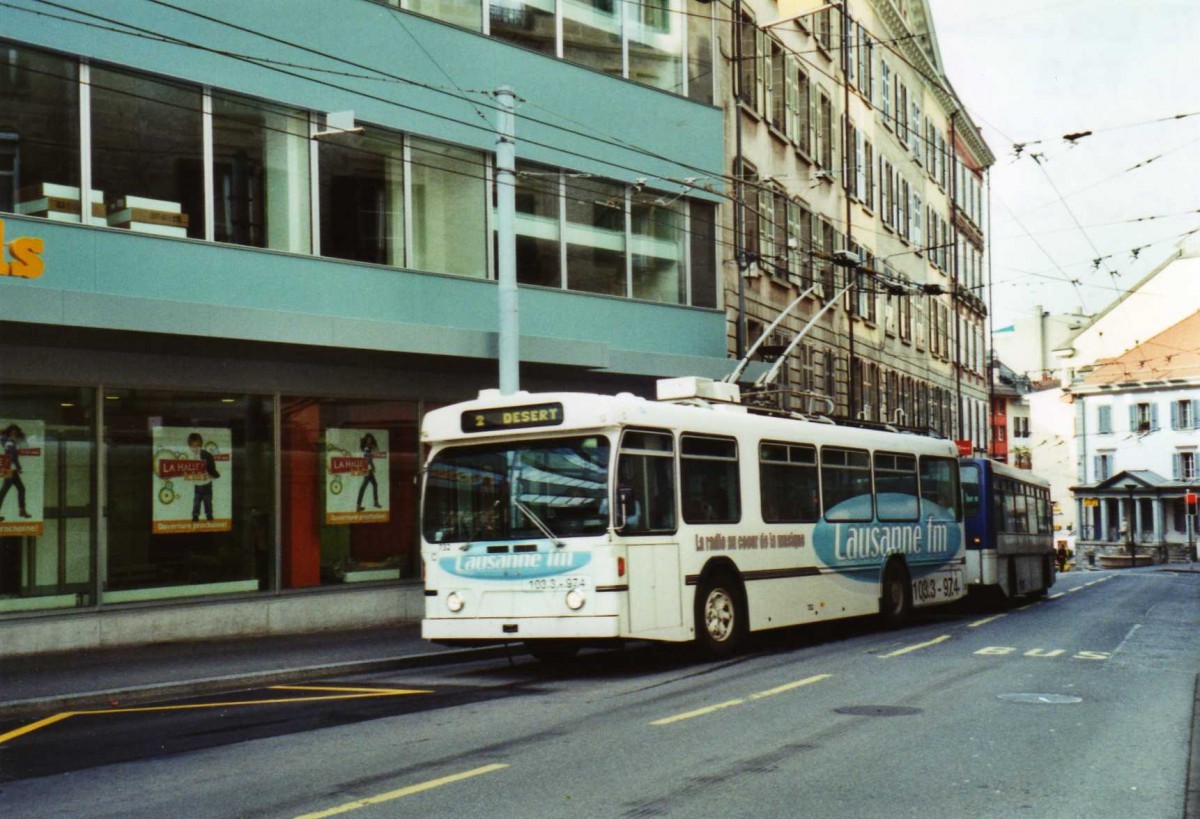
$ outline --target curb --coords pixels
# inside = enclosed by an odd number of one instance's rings
[[[519,646],[505,645],[446,650],[369,660],[357,660],[280,669],[257,671],[186,680],[0,702],[0,719],[16,718],[52,712],[99,709],[139,704],[178,697],[205,695],[345,674],[359,674],[462,663],[526,653]]]

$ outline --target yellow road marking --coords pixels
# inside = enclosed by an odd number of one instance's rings
[[[292,686],[273,686],[278,689],[340,691],[357,693],[328,694],[320,696],[280,698],[209,703],[101,709],[59,713],[1,735],[0,744],[73,716],[88,716],[112,714],[143,713],[221,708],[322,701],[344,700],[433,693],[429,690],[407,689],[371,689],[306,687]]]
[[[1002,613],[968,624],[967,628],[975,628],[986,624],[996,620],[1007,615]]]
[[[751,700],[772,696],[823,680],[829,678],[831,674],[820,674],[773,688],[765,691],[760,692],[750,695]]]
[[[486,766],[399,789],[374,796],[364,798],[323,811],[305,814],[295,819],[322,819],[364,807],[390,801],[459,781],[507,768],[508,764],[492,764]]]
[[[75,711],[59,713],[22,727],[0,735],[0,746],[10,740],[60,721],[74,715]]]
[[[882,658],[888,658],[902,655],[931,646],[932,646],[950,639],[950,635],[942,635],[932,640],[922,643],[909,646],[886,654],[878,655]]]
[[[431,691],[425,690],[394,689],[382,688],[340,687],[322,686],[271,685],[270,689],[279,690],[315,691],[358,693],[397,694],[432,693]]]
[[[718,710],[742,704],[747,700],[739,698],[674,716],[652,721],[650,725],[664,725],[708,714]]]

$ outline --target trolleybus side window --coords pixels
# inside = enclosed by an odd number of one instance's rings
[[[760,484],[762,515],[764,522],[816,522],[820,517],[819,478],[817,464],[816,450],[814,446],[764,442],[760,446]]]
[[[921,456],[920,461],[920,484],[922,497],[951,513],[955,520],[961,520],[960,492],[958,482],[959,465],[954,459],[930,456]]]
[[[734,439],[684,434],[680,437],[681,455],[680,462],[684,520],[689,523],[735,523],[741,519],[737,444]]]
[[[916,457],[911,455],[876,452],[874,458],[876,504],[879,521],[916,521],[919,517],[919,495]]]
[[[674,445],[671,433],[635,430],[627,430],[622,437],[618,463],[616,505],[613,523],[623,535],[657,532],[673,532],[676,528],[674,473]]]
[[[831,521],[869,521],[873,519],[873,508],[870,455],[867,451],[825,447],[821,451],[821,480],[825,519]]]

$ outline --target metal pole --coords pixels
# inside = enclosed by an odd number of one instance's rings
[[[950,116],[951,157],[950,206],[953,241],[952,252],[952,287],[951,304],[954,315],[954,366],[956,403],[955,412],[957,420],[956,429],[956,440],[964,439],[963,426],[961,349],[959,273],[959,237],[957,225],[957,178],[956,119],[958,112],[954,111]]]
[[[743,151],[743,129],[741,108],[743,71],[742,64],[743,58],[742,39],[745,23],[742,18],[742,0],[734,0],[732,11],[734,41],[733,45],[735,82],[733,106],[735,121],[735,150],[734,167],[735,183],[734,222],[734,250],[737,281],[737,310],[735,332],[736,356],[739,360],[744,357],[746,348],[746,330],[745,326],[746,304],[745,284],[746,254],[743,235],[744,225],[745,189]]]
[[[519,311],[516,272],[515,217],[515,100],[513,90],[507,86],[500,86],[495,93],[498,105],[496,150],[497,172],[496,176],[497,196],[497,267],[499,312],[498,327],[499,389],[504,396],[519,391]]]
[[[843,117],[843,149],[842,153],[843,175],[843,188],[845,199],[845,227],[846,251],[850,252],[852,240],[852,195],[858,168],[851,169],[849,159],[853,147],[852,142],[850,116],[850,85],[849,81],[851,22],[847,4],[843,3],[841,8],[842,24],[842,75],[844,112]],[[855,319],[858,312],[858,295],[857,280],[859,269],[857,265],[846,270],[851,279],[849,283],[850,305],[847,315],[849,325],[848,334],[848,399],[849,419],[854,420],[858,413],[858,382],[862,375],[855,376]]]

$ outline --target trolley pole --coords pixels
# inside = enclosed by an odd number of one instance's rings
[[[499,388],[502,395],[513,394],[519,390],[519,310],[516,271],[515,221],[515,141],[514,92],[509,86],[500,86],[495,93],[498,105],[496,150],[497,222],[498,334]]]

